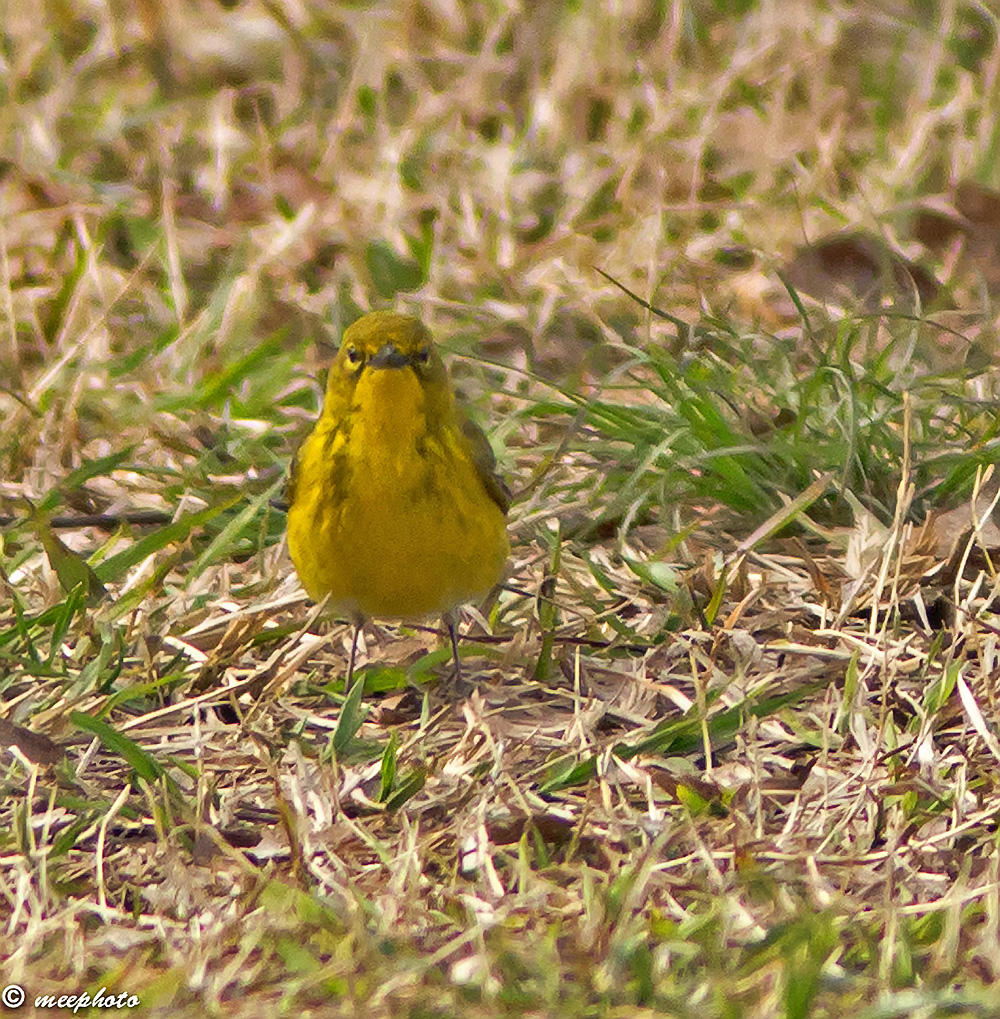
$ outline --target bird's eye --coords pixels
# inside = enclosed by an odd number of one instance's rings
[[[364,358],[363,353],[357,348],[352,346],[347,348],[345,356],[348,364],[353,367],[357,367],[363,362]]]
[[[425,347],[417,351],[413,356],[413,362],[420,366],[424,366],[429,363],[430,355],[430,349]]]

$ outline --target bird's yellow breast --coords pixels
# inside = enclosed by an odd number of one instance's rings
[[[333,607],[355,616],[413,618],[446,612],[459,604],[482,596],[499,581],[509,550],[503,512],[489,494],[470,456],[454,412],[437,421],[429,418],[427,395],[411,368],[366,370],[358,381],[349,409],[335,418],[325,411],[299,452],[295,489],[288,519],[289,549],[305,588],[317,600],[329,594]]]

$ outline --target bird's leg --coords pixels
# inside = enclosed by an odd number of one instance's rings
[[[355,663],[357,645],[360,632],[364,624],[364,620],[360,617],[355,617],[354,622],[348,672],[345,685],[345,691],[349,691],[352,682]]]
[[[450,637],[454,666],[453,682],[458,683],[461,679],[461,668],[458,647],[457,621],[453,610],[449,610],[442,615],[442,620],[447,628]]]

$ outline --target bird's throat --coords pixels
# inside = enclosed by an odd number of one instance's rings
[[[413,469],[413,452],[427,432],[426,396],[419,380],[410,368],[387,368],[366,372],[359,381],[355,393],[351,444],[355,450],[361,451],[369,469],[381,469],[395,476]]]

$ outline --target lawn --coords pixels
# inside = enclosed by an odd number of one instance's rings
[[[135,996],[132,1013],[155,1016],[532,1017],[920,1018],[1000,1015],[1000,583],[997,461],[1000,457],[1000,20],[987,3],[898,0],[856,5],[792,0],[332,3],[315,0],[51,0],[8,5],[0,32],[0,889],[0,1000],[48,1015],[60,995]],[[288,463],[321,408],[323,377],[346,325],[373,307],[418,314],[443,347],[457,392],[489,437],[513,494],[510,565],[502,587],[462,614],[463,683],[449,682],[450,649],[435,620],[368,624],[359,647],[357,683],[345,686],[351,626],[308,601],[287,555],[283,493]]]

